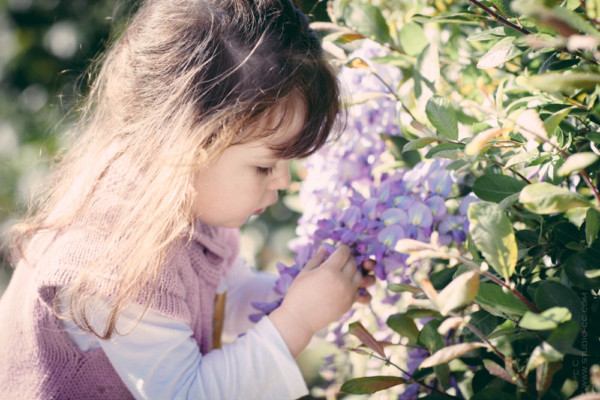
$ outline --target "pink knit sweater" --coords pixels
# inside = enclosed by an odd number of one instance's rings
[[[0,399],[127,399],[131,395],[100,348],[83,353],[71,342],[54,313],[54,301],[57,290],[70,284],[83,260],[89,259],[90,238],[79,230],[71,230],[40,240],[26,254],[27,258],[19,263],[8,288],[0,302]],[[202,354],[211,350],[213,305],[216,292],[222,278],[237,256],[238,250],[238,234],[236,230],[208,226],[197,222],[190,242],[187,237],[175,242],[150,302],[151,308],[165,315],[185,322],[191,327]]]

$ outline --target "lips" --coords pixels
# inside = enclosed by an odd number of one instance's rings
[[[265,208],[261,208],[263,209],[256,210],[253,214],[254,215],[258,215],[262,214],[265,210]]]

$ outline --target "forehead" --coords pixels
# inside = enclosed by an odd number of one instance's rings
[[[242,133],[242,141],[255,141],[274,150],[291,143],[298,137],[303,128],[306,121],[306,106],[300,100],[289,100],[274,106],[266,112],[254,123],[248,126]]]

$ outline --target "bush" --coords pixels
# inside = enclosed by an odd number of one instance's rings
[[[331,22],[312,25],[323,35],[324,45],[340,66],[340,78],[348,94],[348,123],[339,141],[310,158],[305,165],[308,174],[300,192],[304,208],[294,245],[298,255],[294,267],[279,266],[282,276],[277,286],[281,294],[317,244],[349,243],[358,261],[376,259],[378,284],[371,309],[354,310],[331,329],[329,338],[351,351],[330,358],[329,390],[337,391],[345,378],[340,392],[359,394],[381,393],[402,398],[563,399],[600,391],[600,325],[591,322],[599,313],[600,268],[598,165],[600,136],[599,7],[595,1],[496,0],[492,1],[362,1],[334,0],[327,5]],[[340,358],[353,362],[342,374]],[[264,313],[278,305],[257,305]]]

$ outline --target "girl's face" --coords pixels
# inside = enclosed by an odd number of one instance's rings
[[[246,143],[233,145],[229,147],[217,158],[210,163],[197,174],[195,181],[196,198],[193,207],[194,216],[204,223],[215,226],[236,228],[243,225],[251,216],[260,214],[269,206],[277,202],[278,196],[278,190],[285,190],[290,185],[289,161],[277,158],[270,146],[283,143],[298,134],[304,123],[301,112],[294,112],[290,122],[281,124],[280,129],[275,133],[267,137]],[[279,117],[275,111],[275,120]]]

